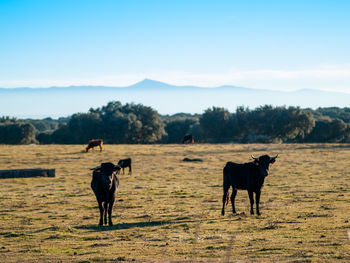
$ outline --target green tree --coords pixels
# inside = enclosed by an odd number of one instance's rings
[[[214,107],[206,110],[200,118],[200,125],[203,131],[208,142],[224,142],[232,140],[234,132],[234,127],[232,117],[229,111],[223,108],[218,107]]]
[[[167,134],[167,137],[166,142],[169,143],[181,143],[183,139],[184,135],[189,134],[187,133],[192,133],[192,129],[194,125],[198,123],[198,121],[194,119],[188,118],[180,118],[166,123],[165,130]]]
[[[317,121],[315,127],[308,137],[306,139],[307,141],[314,142],[341,142],[349,138],[349,126],[341,120],[339,119],[323,119],[325,120]]]
[[[37,141],[35,137],[36,135],[36,131],[35,127],[31,124],[25,123],[11,123],[9,124],[0,124],[0,143],[7,144],[24,144],[37,143]]]
[[[284,107],[273,107],[269,105],[264,105],[266,106],[259,107],[251,111],[240,108],[236,113],[239,127],[243,132],[242,137],[242,141],[247,142],[263,142],[294,141],[301,141],[311,132],[315,124],[315,121],[312,114],[297,107],[289,107],[288,109]]]
[[[61,125],[59,129],[52,133],[52,137],[51,141],[55,143],[86,143],[93,138],[101,138],[107,143],[149,143],[160,142],[163,136],[166,135],[164,128],[164,124],[156,111],[149,107],[144,106],[140,104],[129,104],[123,105],[119,102],[114,101],[109,103],[101,108],[94,109],[90,109],[88,113],[84,113],[74,114],[70,119],[67,125]],[[41,135],[40,138],[47,140],[47,135]]]

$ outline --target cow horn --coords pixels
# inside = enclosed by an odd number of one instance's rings
[[[90,170],[94,170],[95,171],[101,169],[101,166],[96,166],[98,167],[90,168]]]
[[[278,158],[278,154],[274,157],[270,157],[270,160],[276,160],[274,159]]]
[[[260,159],[258,158],[257,158],[252,155],[251,156],[252,158],[257,161]]]

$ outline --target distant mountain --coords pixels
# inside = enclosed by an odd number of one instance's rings
[[[177,86],[148,79],[126,87],[84,86],[55,87],[45,88],[16,88],[10,89],[0,88],[0,116],[9,116],[21,118],[38,118],[51,117],[55,118],[63,116],[67,116],[79,112],[87,112],[91,107],[95,108],[100,107],[113,100],[121,101],[123,103],[134,102],[150,106],[162,114],[172,114],[180,112],[195,113],[201,113],[206,109],[213,106],[224,107],[233,112],[239,106],[246,106],[253,108],[261,105],[270,104],[276,106],[286,105],[287,106],[299,106],[303,108],[311,108],[337,106],[338,107],[350,107],[350,94],[305,89],[292,92],[286,92],[254,89],[232,86],[209,87],[185,86]]]

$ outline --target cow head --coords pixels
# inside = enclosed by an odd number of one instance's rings
[[[110,173],[111,175],[116,169],[116,165],[114,165],[114,164],[110,162],[105,162],[107,163],[101,163],[101,171],[108,174]]]
[[[110,174],[116,171],[117,171],[117,174],[121,168],[121,166],[119,164],[115,165],[113,163],[107,162],[109,163],[103,163],[100,165],[93,168],[90,168],[90,170],[103,172],[107,174]]]
[[[109,162],[105,163],[101,163],[100,168],[99,170],[101,171],[103,178],[104,181],[106,185],[109,185],[109,189],[112,185],[112,183],[113,173],[116,172],[118,173],[121,168],[119,165],[114,165],[113,163]]]
[[[271,157],[267,155],[263,155],[258,158],[256,158],[253,155],[251,156],[254,160],[254,164],[258,166],[259,170],[259,174],[264,177],[266,177],[268,174],[269,169],[269,165],[275,162],[278,155],[274,156],[276,157]]]

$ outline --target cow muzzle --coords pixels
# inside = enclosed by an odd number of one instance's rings
[[[265,169],[261,167],[259,167],[260,169],[259,168],[261,176],[265,177],[268,176],[268,169]]]

